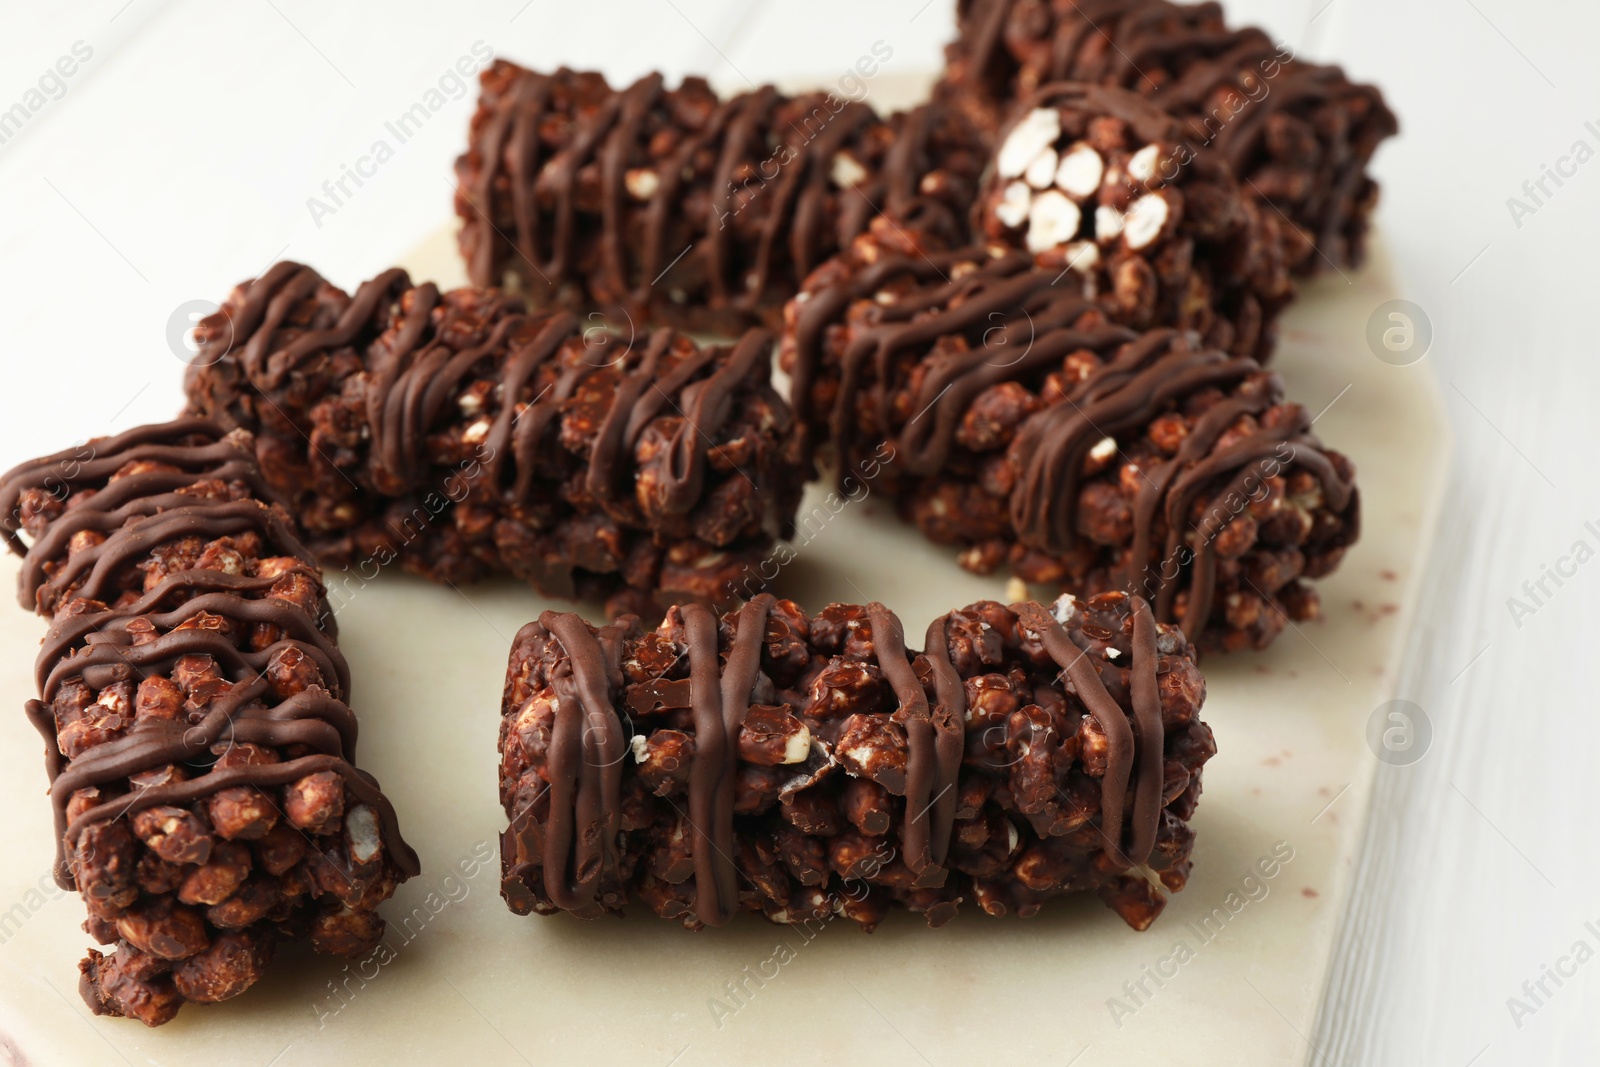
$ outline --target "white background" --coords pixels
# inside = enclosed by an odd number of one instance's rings
[[[1307,56],[1333,60],[1384,89],[1404,128],[1377,161],[1384,192],[1379,223],[1409,298],[1426,310],[1436,335],[1428,360],[1449,404],[1458,458],[1403,691],[1433,722],[1433,747],[1418,764],[1382,776],[1357,896],[1308,1063],[1465,1064],[1600,1063],[1600,1028],[1593,1011],[1600,961],[1589,961],[1534,1000],[1521,988],[1600,930],[1594,752],[1600,743],[1592,654],[1600,562],[1587,562],[1520,620],[1508,607],[1579,542],[1600,551],[1596,439],[1600,161],[1587,162],[1518,221],[1506,203],[1581,140],[1600,152],[1600,14],[1589,0],[1257,0],[1227,4],[1235,21],[1260,21]],[[450,171],[473,101],[469,87],[331,215],[314,220],[306,202],[386,134],[382,126],[416,103],[479,41],[522,63],[603,68],[615,81],[660,68],[671,77],[702,71],[721,87],[805,77],[828,83],[880,39],[895,49],[887,70],[933,69],[953,25],[948,0],[824,0],[757,4],[728,0],[332,4],[287,0],[26,4],[7,0],[0,7],[0,111],[19,101],[80,40],[93,54],[0,150],[0,466],[115,429],[170,417],[180,405],[180,365],[167,340],[173,311],[190,300],[217,298],[279,257],[302,259],[345,287],[373,274],[450,218]],[[1513,1019],[1511,996],[1537,1010]]]

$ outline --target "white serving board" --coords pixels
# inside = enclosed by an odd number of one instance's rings
[[[1317,433],[1356,461],[1363,500],[1364,533],[1339,572],[1320,584],[1326,619],[1285,633],[1269,652],[1209,659],[1206,717],[1220,750],[1206,770],[1192,880],[1147,933],[1134,933],[1095,899],[1057,902],[1032,920],[990,919],[970,907],[940,931],[899,913],[868,937],[841,920],[813,935],[742,916],[726,929],[693,934],[644,913],[594,922],[513,916],[498,897],[496,735],[505,654],[516,628],[555,603],[511,582],[455,590],[388,573],[358,591],[339,616],[363,728],[359,761],[385,784],[425,869],[388,904],[389,950],[358,967],[286,949],[257,988],[227,1005],[185,1007],[176,1021],[153,1032],[131,1021],[92,1018],[77,997],[75,965],[87,944],[80,901],[50,885],[51,829],[39,738],[21,715],[43,622],[18,608],[0,609],[0,697],[11,703],[0,761],[0,1064],[319,1064],[384,1062],[722,1064],[1031,1062],[1088,1066],[1117,1063],[1283,1064],[1316,1059],[1308,1044],[1366,810],[1375,758],[1364,737],[1369,714],[1390,697],[1444,478],[1449,441],[1428,361],[1401,368],[1377,360],[1363,340],[1372,309],[1399,294],[1380,247],[1363,273],[1320,278],[1286,317],[1277,365],[1295,398],[1318,411]],[[816,529],[776,585],[814,611],[830,601],[883,600],[917,633],[932,616],[981,598],[1005,598],[1005,579],[971,576],[870,496]],[[461,283],[450,232],[440,230],[407,260],[414,277]],[[1293,850],[1269,880],[1253,868]],[[0,581],[9,590],[17,565],[7,556]]]

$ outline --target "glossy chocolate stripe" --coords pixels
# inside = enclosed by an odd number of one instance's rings
[[[555,638],[567,655],[553,677],[558,700],[549,756],[551,803],[545,858],[547,892],[558,906],[575,910],[593,901],[606,871],[615,867],[620,797],[621,761],[626,751],[621,725],[616,718],[612,698],[617,648],[613,640],[605,645],[575,613],[546,611],[539,621]]]
[[[1134,637],[1130,668],[1134,719],[1139,725],[1137,736],[1126,712],[1111,695],[1089,655],[1045,608],[1032,602],[1011,605],[1022,625],[1037,635],[1044,648],[1069,679],[1078,698],[1101,727],[1107,743],[1107,765],[1101,781],[1100,831],[1107,857],[1124,869],[1144,862],[1160,828],[1163,748],[1157,679],[1158,661],[1154,620],[1142,598],[1134,597]],[[1131,783],[1135,791],[1131,840],[1125,852],[1123,838],[1126,797]]]
[[[928,863],[941,866],[946,863],[958,805],[959,773],[965,750],[966,693],[964,685],[951,660],[946,635],[947,616],[941,616],[930,623],[925,638],[925,651],[916,661],[926,664],[933,680],[935,695],[932,722],[936,735],[935,746],[937,769],[931,788],[934,792],[928,836]]]
[[[876,654],[882,673],[897,696],[898,708],[890,717],[906,731],[907,753],[904,793],[905,805],[902,830],[906,861],[920,885],[941,885],[944,879],[933,858],[933,838],[942,837],[948,842],[949,827],[932,827],[931,808],[954,784],[943,781],[943,768],[926,695],[910,663],[900,620],[881,603],[873,602],[866,605]]]
[[[1137,596],[1131,598],[1133,619],[1130,677],[1131,698],[1138,749],[1132,831],[1127,853],[1129,864],[1138,865],[1147,862],[1157,838],[1162,817],[1164,772],[1164,729],[1158,685],[1159,657],[1157,646],[1158,630],[1154,615],[1147,601]]]
[[[738,887],[731,853],[718,847],[720,836],[717,830],[719,798],[723,781],[737,757],[737,739],[728,737],[722,710],[721,666],[717,652],[717,620],[709,609],[697,603],[681,608],[690,670],[690,688],[695,735],[688,780],[689,818],[692,833],[696,888],[695,908],[700,921],[719,926],[731,917]]]

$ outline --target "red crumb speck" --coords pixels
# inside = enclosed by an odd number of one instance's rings
[[[1316,890],[1309,887],[1304,887],[1301,891],[1303,896],[1309,899],[1315,899],[1319,897],[1319,894]]]
[[[1396,572],[1390,569],[1384,569],[1379,572],[1380,579],[1387,581],[1394,581],[1398,580],[1398,576]]]
[[[1280,765],[1282,761],[1280,757],[1272,756],[1262,760],[1263,765],[1276,767]]]
[[[1378,611],[1380,615],[1390,615],[1396,613],[1399,609],[1398,605],[1391,603],[1384,603],[1379,606]]]

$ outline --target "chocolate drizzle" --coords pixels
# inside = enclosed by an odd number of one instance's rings
[[[418,872],[418,858],[400,836],[395,812],[372,777],[354,767],[357,721],[347,705],[349,674],[325,599],[315,614],[270,592],[289,573],[320,583],[320,571],[256,472],[248,441],[226,435],[214,422],[189,419],[141,428],[19,466],[0,479],[0,525],[12,550],[24,557],[19,594],[24,605],[51,615],[71,601],[86,607],[55,618],[35,664],[41,699],[28,702],[29,717],[44,738],[57,831],[56,881],[73,889],[65,854],[87,826],[160,804],[186,804],[235,786],[270,788],[325,770],[341,775],[351,793],[377,813],[393,863],[405,877]],[[232,686],[206,706],[203,716],[183,721],[137,720],[122,733],[67,760],[57,746],[58,724],[50,707],[63,683],[76,678],[95,689],[166,673],[187,654],[209,656]],[[185,538],[209,539],[244,534],[257,535],[273,555],[298,561],[267,576],[192,569],[172,573],[139,596],[122,590],[131,571],[162,544]],[[325,683],[276,701],[266,674],[269,662],[290,649],[314,663]],[[279,763],[210,767],[213,746],[238,742],[276,749],[296,746],[307,753]],[[42,491],[67,505],[27,547],[21,538],[24,496]],[[119,793],[128,778],[175,763],[205,767],[194,777]],[[221,633],[209,620],[219,620],[231,630],[272,627],[284,636],[268,646],[247,652]],[[67,820],[67,806],[76,790],[106,789],[109,798]],[[155,628],[157,637],[138,644],[129,628],[135,618]],[[67,553],[68,542],[82,531],[102,539]],[[236,499],[219,499],[207,486],[225,485]]]
[[[851,456],[859,398],[863,392],[877,427],[886,431],[898,421],[893,412],[894,391],[903,378],[907,361],[917,359],[941,337],[979,331],[983,342],[969,351],[942,358],[932,366],[911,401],[918,417],[901,426],[893,441],[897,457],[911,473],[932,474],[944,466],[963,412],[983,389],[1056,363],[1077,347],[1102,348],[1136,338],[1133,330],[1105,325],[1086,331],[1058,331],[1096,309],[1092,302],[1052,286],[1049,272],[1035,271],[1025,252],[978,253],[979,267],[947,281],[954,266],[974,258],[972,249],[917,257],[886,255],[861,270],[848,283],[820,289],[797,305],[792,401],[802,421],[821,418],[812,410],[814,385],[823,365],[826,327],[842,321],[854,302],[866,299],[893,279],[910,279],[919,290],[895,302],[866,309],[838,363],[839,384],[828,420],[830,438],[842,459]]]
[[[1142,572],[1126,574],[1129,585],[1154,596],[1158,619],[1171,619],[1178,586],[1174,579],[1185,548],[1192,557],[1183,629],[1192,639],[1210,617],[1216,581],[1215,539],[1234,514],[1226,508],[1209,507],[1200,522],[1191,526],[1187,517],[1195,500],[1204,493],[1214,501],[1251,496],[1275,472],[1292,462],[1312,471],[1322,485],[1325,498],[1336,511],[1343,511],[1352,501],[1355,487],[1337,471],[1310,432],[1310,414],[1296,406],[1290,418],[1273,426],[1258,426],[1247,438],[1215,451],[1216,444],[1241,415],[1255,415],[1280,399],[1277,390],[1268,393],[1234,397],[1218,403],[1197,422],[1173,458],[1144,472],[1135,507],[1133,561],[1144,561]],[[1193,355],[1182,360],[1156,361],[1147,372],[1210,383],[1227,380],[1229,361],[1207,365]],[[1150,563],[1158,516],[1168,532],[1159,563]],[[1223,475],[1229,477],[1219,490],[1212,488]]]
[[[1134,621],[1129,684],[1134,723],[1108,689],[1097,664],[1091,662],[1087,648],[1079,645],[1047,609],[1033,602],[1012,605],[1022,625],[1037,635],[1047,653],[1065,673],[1069,692],[1074,692],[1099,725],[1106,739],[1106,768],[1101,781],[1100,829],[1106,855],[1124,869],[1146,863],[1154,845],[1161,820],[1164,740],[1158,684],[1159,656],[1156,645],[1158,630],[1149,605],[1139,596],[1130,596]],[[1134,796],[1131,828],[1126,846],[1122,839],[1126,798],[1131,785]]]
[[[689,821],[693,831],[697,914],[702,922],[719,926],[729,919],[737,899],[736,871],[727,846],[732,831],[725,833],[719,820],[724,780],[737,762],[736,738],[728,737],[717,653],[717,625],[711,613],[696,604],[683,609],[690,665],[690,684],[696,749],[689,768]]]
[[[535,303],[620,304],[647,316],[653,295],[686,287],[712,308],[754,313],[777,306],[803,277],[867,227],[880,208],[901,221],[925,211],[957,233],[959,214],[922,195],[918,181],[945,161],[935,157],[936,115],[929,107],[884,121],[867,105],[820,92],[790,99],[769,85],[717,102],[701,82],[668,91],[660,74],[648,74],[624,89],[612,91],[597,77],[564,69],[545,75],[501,61],[486,71],[470,149],[457,163],[461,244],[474,285],[500,284],[503,271],[518,274]],[[833,167],[839,152],[853,149],[866,175],[846,186],[835,179]],[[590,287],[585,299],[568,299],[571,289]],[[870,157],[892,142],[879,167]],[[552,130],[562,130],[559,148],[548,141]],[[584,255],[590,239],[598,245],[597,255]]]
[[[798,303],[792,346],[793,403],[803,418],[820,419],[812,409],[822,371],[839,375],[828,423],[844,471],[853,467],[856,417],[863,408],[895,447],[895,464],[913,476],[938,475],[948,463],[963,416],[981,392],[1003,381],[1040,379],[1075,351],[1095,352],[1103,362],[1019,426],[1010,453],[1018,472],[1008,503],[1017,540],[1031,548],[1062,556],[1077,545],[1077,511],[1085,466],[1092,448],[1142,431],[1154,417],[1203,389],[1233,390],[1264,372],[1255,360],[1197,346],[1193,336],[1173,330],[1138,332],[1107,323],[1090,300],[1054,288],[1052,273],[1033,269],[1026,253],[991,254],[972,249],[919,258],[885,255],[841,283],[819,288]],[[1331,507],[1343,511],[1355,491],[1321,449],[1302,407],[1278,424],[1256,427],[1218,451],[1217,444],[1245,416],[1257,416],[1282,401],[1282,384],[1272,375],[1264,388],[1243,389],[1213,406],[1190,430],[1175,456],[1142,472],[1134,516],[1133,550],[1121,577],[1128,590],[1153,600],[1157,620],[1173,622],[1180,574],[1187,569],[1189,600],[1182,621],[1186,635],[1194,639],[1210,617],[1216,578],[1215,538],[1236,512],[1210,507],[1197,525],[1190,518],[1196,500],[1220,501],[1260,485],[1275,471],[1297,464],[1315,474]],[[848,318],[851,338],[838,357],[827,354],[827,328]],[[914,288],[889,303],[867,303],[876,293],[908,280]],[[939,339],[964,336],[973,343],[964,351],[939,350]],[[917,382],[909,397],[897,395],[908,379]],[[911,368],[925,359],[926,372],[912,379]]]
[[[903,834],[906,863],[917,877],[915,887],[936,887],[944,884],[946,859],[953,826],[964,737],[965,696],[942,641],[942,620],[936,620],[928,632],[928,652],[915,657],[916,664],[933,678],[937,705],[931,712],[924,687],[906,649],[902,624],[896,615],[879,602],[867,604],[874,645],[884,677],[890,682],[900,705],[890,718],[904,729],[907,742],[905,785],[906,811]]]
[[[615,868],[622,760],[627,750],[610,695],[620,684],[620,632],[616,623],[596,635],[576,614],[546,611],[539,621],[559,642],[568,655],[551,679],[557,696],[557,711],[550,741],[550,821],[546,831],[544,859],[547,892],[557,906],[575,910],[593,901],[606,870]]]
[[[552,675],[558,703],[548,765],[550,800],[544,852],[545,887],[552,903],[567,910],[580,910],[593,901],[602,875],[601,863],[615,864],[621,767],[608,746],[587,744],[591,735],[623,745],[614,696],[621,689],[618,636],[625,622],[604,629],[600,639],[573,613],[545,612],[539,624],[556,637],[567,657]],[[738,906],[737,872],[733,860],[733,815],[739,728],[748,713],[760,665],[761,640],[774,597],[764,593],[743,606],[725,667],[718,660],[718,620],[706,606],[693,604],[682,607],[696,743],[689,773],[689,822],[692,829],[697,916],[706,925],[724,925]],[[590,679],[594,684],[580,687],[585,747],[580,751],[574,733],[578,728],[571,689],[563,680],[573,676]],[[567,884],[568,856],[575,838],[579,843],[576,885]]]
[[[261,500],[273,500],[251,457],[223,438],[221,428],[205,419],[183,419],[169,424],[141,427],[18,465],[0,478],[0,533],[13,553],[25,558],[19,585],[19,603],[29,610],[51,611],[60,592],[91,562],[96,568],[89,581],[97,584],[111,569],[125,564],[141,547],[119,532],[130,520],[189,505],[193,499],[175,492],[204,479],[243,482]],[[149,470],[98,488],[93,507],[68,510],[44,530],[31,548],[19,536],[23,521],[20,506],[24,491],[38,489],[59,500],[81,483],[101,483],[127,463],[159,464],[168,469]],[[88,558],[66,561],[71,574],[44,569],[66,555],[70,539],[83,529],[115,536]],[[273,529],[297,556],[305,551],[281,524]],[[254,514],[236,509],[230,520]],[[171,444],[175,440],[195,440],[196,444]],[[309,553],[302,556],[314,567]]]
[[[343,307],[332,327],[306,329],[290,325],[292,315],[312,293],[332,288],[315,270],[291,261],[281,261],[248,286],[248,299],[231,306],[224,322],[215,322],[215,315],[202,324],[193,368],[210,367],[237,349],[240,363],[250,382],[263,391],[278,389],[308,362],[345,347],[363,343],[378,311],[411,285],[405,271],[394,267],[362,285]]]

